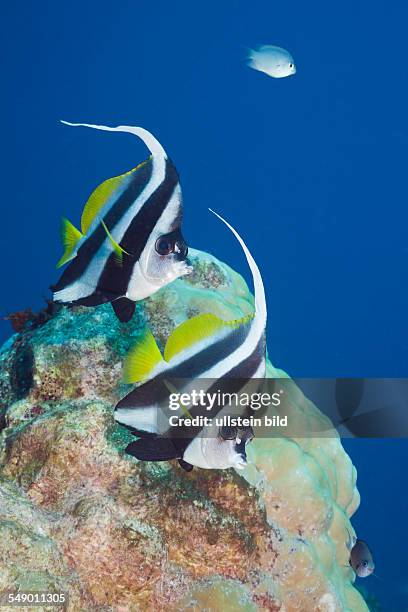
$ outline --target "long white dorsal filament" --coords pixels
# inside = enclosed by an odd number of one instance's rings
[[[254,286],[255,308],[256,316],[261,324],[265,327],[267,315],[266,300],[264,287],[261,274],[255,261],[245,243],[238,233],[226,220],[209,207],[210,212],[217,216],[231,231],[237,239],[243,250],[245,255],[253,277]]]
[[[107,126],[82,123],[73,123],[61,120],[63,124],[76,127],[86,127],[106,131],[115,131],[129,133],[138,136],[147,146],[153,156],[167,157],[166,153],[159,141],[147,130],[143,128],[134,126],[123,126],[111,127]]]

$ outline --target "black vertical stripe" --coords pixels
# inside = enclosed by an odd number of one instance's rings
[[[164,180],[145,203],[129,225],[120,244],[131,256],[124,255],[122,265],[118,266],[113,252],[106,261],[98,282],[96,291],[103,294],[107,291],[120,296],[126,295],[128,286],[134,267],[140,256],[154,228],[169,202],[178,184],[178,174],[172,163],[167,159]],[[181,218],[178,210],[177,219]]]

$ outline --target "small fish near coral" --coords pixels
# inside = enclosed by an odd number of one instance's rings
[[[263,45],[258,48],[258,50],[249,49],[247,61],[248,66],[256,70],[264,73],[273,78],[283,78],[296,74],[296,66],[292,55],[286,50],[280,47],[272,45]]]
[[[52,288],[55,302],[92,306],[110,302],[119,320],[123,322],[129,321],[134,313],[136,301],[146,298],[177,278],[190,272],[191,268],[187,262],[188,247],[181,233],[182,209],[182,194],[176,169],[155,137],[144,128],[128,126],[108,127],[100,125],[62,123],[73,126],[83,126],[101,130],[130,133],[141,138],[151,152],[151,156],[144,162],[122,175],[106,180],[93,191],[84,208],[81,219],[81,231],[65,218],[62,223],[62,238],[65,250],[56,267],[68,264],[59,280]]]
[[[210,313],[200,314],[179,325],[168,338],[164,351],[164,359],[151,332],[147,330],[130,351],[124,363],[124,381],[128,383],[142,383],[123,398],[115,407],[115,419],[134,433],[139,439],[129,444],[125,451],[140,460],[149,461],[163,461],[177,458],[184,469],[190,470],[194,466],[206,469],[244,468],[247,462],[246,445],[254,436],[250,427],[242,429],[219,427],[214,423],[200,425],[195,428],[170,427],[167,420],[164,432],[158,429],[160,407],[167,404],[169,395],[169,380],[176,380],[185,386],[176,390],[183,392],[199,380],[201,385],[207,383],[207,391],[224,390],[237,393],[251,380],[256,385],[265,377],[266,359],[265,330],[267,313],[263,281],[257,265],[243,240],[232,226],[215,213],[228,227],[238,240],[244,252],[253,276],[255,303],[255,313],[237,320],[225,321]],[[214,406],[214,414],[221,416],[227,413],[230,407]],[[200,410],[192,407],[190,416],[194,417]]]
[[[375,566],[372,554],[366,542],[357,538],[350,551],[350,565],[358,577],[363,578],[370,576],[374,572]]]

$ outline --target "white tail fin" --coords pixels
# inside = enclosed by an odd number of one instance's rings
[[[166,153],[159,142],[150,132],[143,128],[131,126],[124,126],[110,127],[101,125],[97,125],[81,123],[72,123],[62,120],[61,121],[63,124],[76,127],[86,127],[106,131],[115,131],[133,134],[141,138],[148,148],[153,156],[167,157]]]
[[[248,50],[247,48],[247,58],[246,58],[248,66],[256,70],[260,69],[259,68],[259,64],[258,60],[259,56],[259,52],[249,48]]]
[[[264,326],[266,325],[267,313],[266,300],[264,287],[261,274],[256,263],[244,241],[233,227],[222,217],[217,213],[211,209],[208,209],[216,216],[228,227],[237,239],[243,250],[245,255],[253,277],[255,304],[255,315],[258,319],[259,323]]]

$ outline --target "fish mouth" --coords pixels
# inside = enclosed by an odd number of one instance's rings
[[[165,284],[183,276],[190,275],[193,271],[193,267],[187,263],[187,259],[182,261],[177,261],[172,264],[172,268],[169,272],[167,276],[166,282],[160,284]]]
[[[185,260],[178,262],[181,271],[183,272],[179,275],[187,275],[191,274],[194,270],[194,268],[191,262],[188,257]]]
[[[239,470],[242,470],[246,468],[248,464],[246,454],[242,453],[238,453],[235,458],[234,463],[234,467]]]
[[[181,277],[192,273],[193,268],[188,259],[176,260],[173,258],[172,262],[168,262],[165,271],[154,275],[148,272],[145,265],[140,265],[140,273],[147,282],[159,288],[164,286]]]

